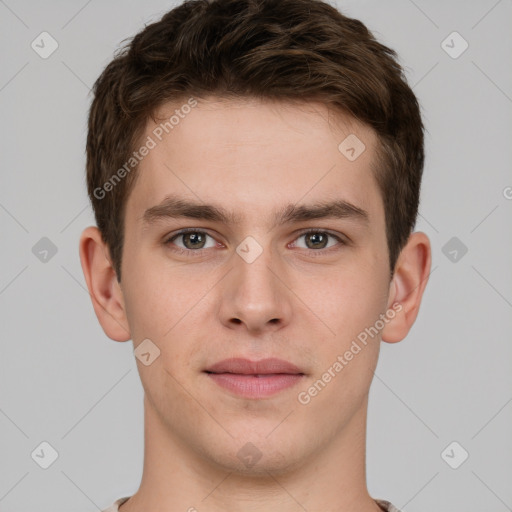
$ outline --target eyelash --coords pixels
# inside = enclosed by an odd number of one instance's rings
[[[215,238],[207,232],[194,228],[187,228],[173,234],[164,241],[164,245],[169,245],[176,239],[185,234],[192,233],[197,233],[207,235],[212,238]],[[307,229],[298,233],[296,238],[299,238],[305,235],[314,234],[324,234],[335,239],[342,246],[347,244],[342,238],[328,231],[324,230]],[[184,249],[179,247],[175,247],[171,250],[179,254],[185,254],[191,257],[202,255],[204,252],[212,248],[192,250],[194,249]],[[336,246],[325,249],[304,249],[308,252],[313,253],[329,253],[333,250],[340,250]]]

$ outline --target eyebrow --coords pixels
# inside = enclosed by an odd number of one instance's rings
[[[243,217],[238,213],[231,212],[220,206],[198,203],[171,195],[169,195],[159,204],[147,209],[140,218],[145,226],[170,218],[188,218],[236,225],[241,223]],[[367,211],[345,200],[340,199],[328,201],[322,201],[307,205],[299,205],[289,204],[274,212],[272,216],[274,220],[273,228],[279,225],[310,220],[327,219],[351,219],[365,224],[369,224],[369,215]]]

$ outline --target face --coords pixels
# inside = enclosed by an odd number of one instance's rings
[[[150,353],[161,353],[148,365],[137,362],[146,397],[147,414],[160,422],[169,436],[193,453],[228,470],[280,471],[300,463],[332,442],[364,406],[378,357],[380,336],[375,333],[390,316],[390,285],[383,202],[371,169],[375,159],[376,136],[369,129],[347,118],[336,117],[320,104],[295,105],[247,100],[230,101],[211,98],[200,102],[167,133],[161,133],[160,120],[148,122],[144,142],[150,137],[156,144],[140,163],[139,176],[126,204],[121,290],[127,320],[135,348],[145,339]],[[208,373],[216,363],[240,357],[253,363],[273,357],[294,365],[296,370],[254,364]],[[252,451],[263,456],[254,467],[244,466],[243,455]],[[157,116],[168,120],[178,106],[168,104]],[[322,211],[320,206],[333,202],[337,205]]]

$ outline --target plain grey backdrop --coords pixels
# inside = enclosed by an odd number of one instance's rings
[[[368,421],[368,487],[373,497],[388,499],[406,512],[449,511],[512,511],[512,231],[511,227],[512,201],[512,0],[449,1],[403,0],[341,0],[335,4],[344,14],[361,19],[380,40],[396,50],[420,101],[427,130],[426,145],[427,155],[418,228],[431,238],[433,253],[432,272],[417,322],[404,342],[392,345],[384,343],[371,391]],[[0,511],[91,512],[105,508],[119,497],[134,494],[141,479],[143,450],[143,395],[131,343],[117,343],[106,337],[96,319],[79,263],[78,242],[81,231],[94,222],[84,183],[86,117],[91,98],[89,90],[121,42],[177,4],[172,1],[30,1],[0,0],[0,29],[2,64],[0,71],[1,148],[0,227],[1,231],[0,300]]]

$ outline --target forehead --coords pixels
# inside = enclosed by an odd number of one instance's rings
[[[243,222],[246,216],[253,214],[252,221],[263,222],[262,211],[269,213],[268,224],[276,222],[269,214],[289,204],[308,204],[340,199],[368,212],[370,217],[381,214],[383,209],[373,171],[376,160],[376,136],[370,128],[319,103],[289,103],[248,99],[229,100],[214,98],[194,100],[195,104],[188,99],[166,104],[156,111],[154,118],[148,121],[142,142],[153,146],[137,167],[139,175],[128,201],[127,216],[131,210],[138,220],[148,208],[158,205],[170,195],[221,206]]]

